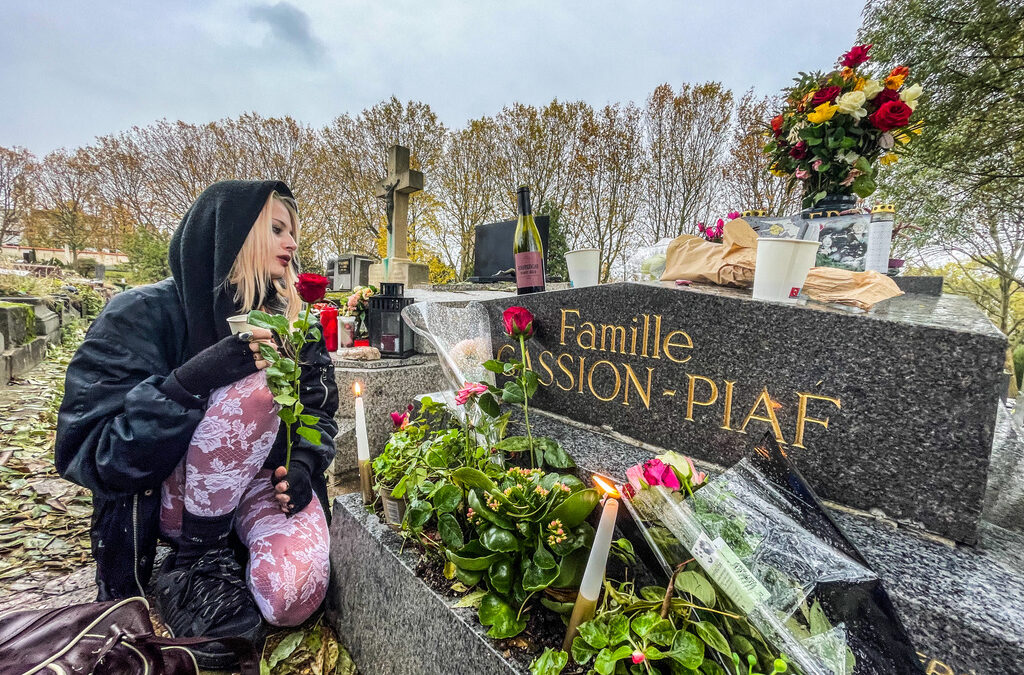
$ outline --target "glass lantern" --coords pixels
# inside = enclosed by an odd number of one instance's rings
[[[405,358],[414,354],[414,333],[401,316],[402,309],[414,302],[413,298],[404,296],[404,283],[382,283],[379,294],[370,295],[368,317],[370,346],[376,347],[380,352],[382,358]]]

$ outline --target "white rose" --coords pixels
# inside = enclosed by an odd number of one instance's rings
[[[900,94],[900,98],[911,110],[915,110],[920,96],[923,92],[923,87],[919,84],[915,84],[909,87],[908,87]]]
[[[877,80],[870,79],[866,81],[862,90],[866,100],[873,100],[884,88],[884,84]]]
[[[851,91],[839,97],[836,102],[839,112],[853,117],[855,120],[859,120],[867,114],[867,110],[863,107],[866,100],[866,94],[862,91]]]

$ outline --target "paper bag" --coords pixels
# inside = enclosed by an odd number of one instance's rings
[[[757,233],[740,218],[725,224],[722,244],[707,241],[701,237],[683,234],[670,242],[666,255],[666,266],[661,281],[682,279],[705,282],[726,286],[749,287],[752,283],[756,257]]]
[[[725,224],[722,244],[715,243],[693,235],[682,235],[670,242],[666,256],[666,266],[660,280],[667,281],[682,279],[725,286],[748,287],[752,285],[755,271],[758,234],[742,219],[735,219]],[[883,300],[903,294],[892,279],[873,271],[858,272],[828,267],[814,267],[809,273],[802,291],[811,299],[822,302],[847,304],[866,310]]]

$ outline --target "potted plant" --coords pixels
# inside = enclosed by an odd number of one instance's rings
[[[857,69],[869,60],[870,45],[858,45],[840,59],[840,68],[828,73],[800,73],[792,87],[787,89],[784,109],[770,121],[769,142],[763,147],[771,161],[770,170],[775,176],[788,176],[791,189],[798,183],[802,186],[804,217],[811,217],[820,212],[840,212],[853,207],[857,197],[866,198],[876,189],[877,162],[886,165],[896,162],[899,154],[921,131],[923,122],[914,112],[923,88],[917,84],[904,86],[909,73],[907,66],[894,67],[886,76],[875,78]]]

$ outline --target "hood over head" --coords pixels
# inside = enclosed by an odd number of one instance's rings
[[[188,354],[193,355],[231,333],[227,317],[247,311],[236,308],[233,297],[235,289],[226,287],[224,283],[237,256],[256,219],[273,190],[284,196],[293,197],[286,183],[278,181],[255,181],[229,180],[215,183],[204,190],[186,213],[171,239],[169,250],[169,262],[175,284],[186,318],[189,343]]]

